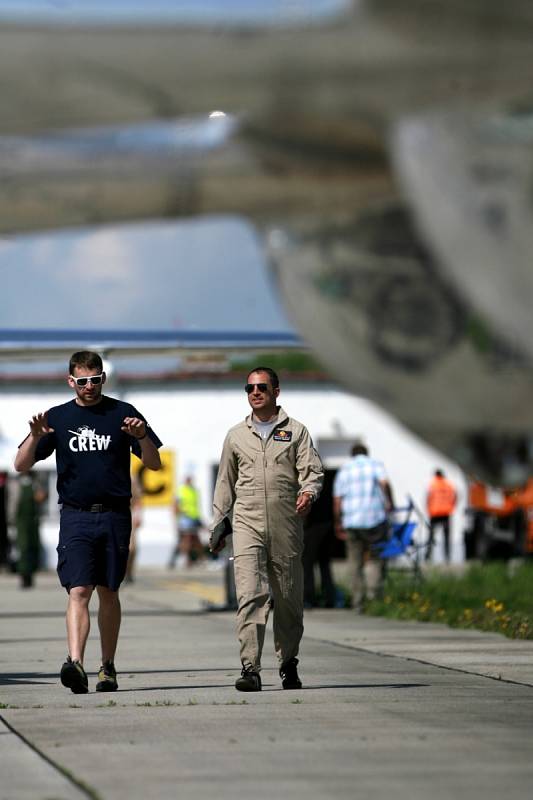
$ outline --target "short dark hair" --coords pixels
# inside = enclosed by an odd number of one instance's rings
[[[434,474],[438,477],[445,477],[445,475],[442,469],[436,469]]]
[[[273,388],[279,388],[279,380],[278,376],[274,370],[270,367],[258,366],[250,371],[247,376],[247,381],[250,375],[254,373],[261,372],[267,373],[269,375],[271,382]]]
[[[101,356],[97,353],[90,351],[79,351],[72,355],[69,362],[69,374],[73,376],[75,367],[84,367],[88,369],[97,369],[101,372],[103,372],[103,364]]]
[[[368,455],[368,448],[361,442],[357,442],[352,446],[351,453],[352,456],[363,455]]]

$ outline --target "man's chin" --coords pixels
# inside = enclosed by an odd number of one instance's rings
[[[97,403],[101,398],[101,394],[99,393],[95,393],[90,395],[86,394],[80,397],[80,399],[83,403],[87,405],[91,405]]]

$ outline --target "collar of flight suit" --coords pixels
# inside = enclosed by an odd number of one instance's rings
[[[277,406],[277,419],[273,430],[283,424],[289,423],[289,418],[281,406]],[[249,429],[255,432],[253,425],[253,412],[246,417],[245,421]]]

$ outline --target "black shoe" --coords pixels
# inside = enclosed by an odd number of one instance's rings
[[[302,683],[299,678],[297,670],[298,659],[294,657],[281,666],[279,673],[282,680],[282,685],[284,690],[301,689],[302,687]]]
[[[110,692],[118,690],[118,685],[114,663],[111,661],[105,661],[100,668],[98,675],[98,681],[96,685],[96,692]]]
[[[261,691],[262,687],[260,673],[249,667],[243,667],[240,677],[235,681],[235,688],[240,691],[252,692]]]
[[[60,674],[60,679],[62,684],[76,694],[84,694],[88,692],[88,681],[87,676],[83,667],[79,661],[74,661],[68,656],[66,661],[62,666]]]

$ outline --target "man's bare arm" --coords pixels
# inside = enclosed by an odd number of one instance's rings
[[[31,469],[35,462],[35,453],[39,440],[45,435],[54,431],[48,425],[47,412],[41,412],[34,416],[29,420],[30,432],[20,446],[15,459],[14,465],[16,472],[25,472]]]
[[[157,471],[162,468],[160,455],[156,446],[148,434],[146,424],[142,419],[131,417],[125,417],[121,429],[137,440],[141,449],[141,458],[143,465],[149,469]]]
[[[342,525],[342,498],[339,496],[333,496],[333,519],[335,536],[340,540],[346,540],[347,536],[346,532]]]
[[[385,509],[388,513],[393,510],[395,506],[393,494],[392,489],[390,483],[386,480],[380,480],[379,483],[384,495],[385,501]]]

